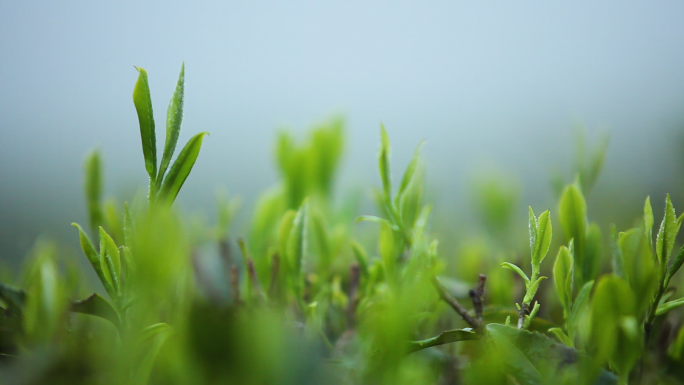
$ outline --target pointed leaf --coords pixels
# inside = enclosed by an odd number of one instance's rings
[[[422,140],[419,144],[415,150],[412,158],[404,174],[396,197],[397,201],[401,199],[402,196],[406,190],[412,180],[418,166],[420,158],[420,151],[426,140]]]
[[[464,329],[459,329],[446,331],[435,337],[419,341],[410,341],[408,351],[410,353],[432,347],[454,342],[472,340],[478,340],[481,336],[469,328]]]
[[[393,229],[393,230],[398,232],[399,228],[395,225],[386,219],[375,216],[368,215],[365,215],[357,217],[356,222],[360,222],[364,221],[377,223],[386,225]]]
[[[527,292],[523,300],[523,302],[527,303],[531,303],[535,296],[540,284],[542,280],[546,279],[548,277],[542,276],[541,276],[533,282],[527,287]]]
[[[299,209],[293,221],[288,239],[287,252],[291,267],[296,274],[301,273],[302,263],[306,250],[307,228],[306,224],[308,221],[308,199],[305,199],[303,204]]]
[[[526,286],[528,286],[530,282],[530,280],[524,272],[517,266],[513,264],[507,262],[503,262],[501,266],[505,268],[509,269],[515,272],[522,277],[526,284]]]
[[[572,257],[569,251],[565,246],[561,246],[556,258],[553,268],[553,276],[555,288],[559,299],[568,316],[572,300],[572,268],[573,264]]]
[[[116,298],[116,293],[110,282],[106,277],[101,264],[100,257],[96,251],[87,235],[79,225],[75,223],[71,225],[79,230],[79,238],[81,247],[84,253],[93,267],[105,289],[111,298]]]
[[[152,183],[156,182],[157,166],[157,156],[156,145],[155,126],[147,72],[143,68],[135,67],[139,72],[139,76],[134,88],[133,95],[134,104],[138,115],[145,166]]]
[[[199,154],[203,137],[209,133],[203,132],[192,137],[181,151],[163,182],[159,194],[160,198],[165,200],[169,203],[173,203],[181,188],[191,171]]]
[[[684,263],[684,247],[682,247],[673,262],[668,271],[665,287],[667,287],[672,277],[674,276]]]
[[[677,218],[669,194],[667,194],[665,212],[657,237],[656,244],[656,252],[657,258],[663,268],[662,269],[664,274],[664,269],[667,265],[673,248],[677,233]]]
[[[532,266],[538,270],[543,260],[546,256],[548,252],[552,238],[552,229],[549,210],[547,210],[540,215],[537,221],[537,232],[534,249],[532,255]]]
[[[384,194],[386,200],[389,201],[391,197],[391,185],[390,156],[390,145],[389,138],[387,134],[386,130],[383,124],[381,124],[381,145],[378,156],[379,170],[383,186],[383,190]]]
[[[567,239],[573,239],[574,247],[574,252],[575,280],[582,284],[586,278],[582,276],[584,270],[585,242],[587,230],[586,207],[586,202],[580,190],[576,184],[571,184],[566,187],[561,197],[558,214],[560,222]]]
[[[121,326],[118,314],[110,303],[104,298],[98,294],[95,293],[85,299],[78,301],[71,302],[70,310],[74,312],[96,316],[107,320],[113,324],[119,330]]]
[[[645,236],[647,241],[649,253],[652,249],[652,231],[654,223],[654,217],[652,208],[650,200],[650,196],[647,196],[646,200],[644,204],[644,226]]]
[[[671,310],[672,310],[680,306],[684,305],[684,298],[680,298],[669,302],[662,303],[657,307],[656,314],[657,316],[665,314]]]
[[[0,283],[0,297],[7,305],[9,309],[15,311],[19,311],[24,305],[26,298],[26,291],[19,289]]]
[[[183,63],[174,94],[170,102],[167,110],[166,129],[166,140],[157,180],[159,185],[163,179],[176,147],[180,131],[183,116],[184,96],[184,63]]]
[[[528,206],[529,212],[529,235],[530,249],[532,256],[534,253],[535,247],[537,243],[536,238],[537,240],[537,219],[535,215],[531,206]]]
[[[90,229],[94,232],[102,224],[103,216],[101,206],[102,177],[101,174],[101,158],[99,150],[94,150],[86,157],[85,164],[85,192],[89,218]]]

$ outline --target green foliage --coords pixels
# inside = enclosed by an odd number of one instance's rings
[[[362,383],[369,384],[462,383],[471,384],[558,384],[678,383],[684,352],[684,332],[663,327],[680,324],[684,299],[673,297],[684,258],[684,247],[674,253],[681,221],[668,194],[662,221],[653,243],[654,214],[648,197],[636,227],[621,231],[611,225],[608,250],[604,251],[601,227],[588,221],[586,194],[595,182],[605,156],[606,140],[589,153],[578,143],[576,182],[565,187],[559,196],[558,217],[567,243],[554,243],[550,211],[535,215],[530,206],[527,219],[529,243],[512,228],[522,229],[523,222],[515,220],[517,192],[492,179],[479,185],[478,209],[486,228],[486,235],[448,230],[441,236],[463,242],[454,250],[451,242],[440,243],[432,231],[433,205],[425,203],[425,171],[419,143],[397,186],[392,182],[389,132],[381,125],[377,165],[380,178],[375,194],[376,212],[358,216],[356,198],[336,202],[332,193],[344,143],[343,122],[337,118],[315,126],[304,142],[298,144],[288,132],[279,134],[275,152],[280,181],[259,197],[245,234],[231,228],[240,200],[218,193],[215,224],[185,220],[172,205],[198,157],[205,132],[192,137],[173,161],[183,116],[184,64],[167,111],[166,140],[161,161],[157,162],[155,131],[147,73],[141,68],[133,97],[139,120],[146,169],[150,178],[147,203],[131,199],[131,203],[102,198],[102,159],[95,150],[85,160],[85,198],[89,224],[87,231],[75,223],[82,251],[100,283],[92,289],[55,244],[41,239],[33,250],[22,279],[0,284],[0,376],[7,383],[195,384],[235,383],[242,384]],[[529,252],[530,270],[509,261]],[[542,265],[549,251],[557,254],[553,265]],[[545,274],[553,276],[553,284],[541,286]]]

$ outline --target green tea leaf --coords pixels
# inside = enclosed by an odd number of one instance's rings
[[[287,252],[289,261],[293,271],[299,274],[302,268],[302,263],[306,250],[307,228],[306,224],[308,221],[308,201],[306,198],[299,209],[293,221],[289,236],[288,237]]]
[[[101,264],[100,257],[93,246],[91,241],[81,227],[77,223],[72,223],[72,226],[76,228],[79,232],[79,238],[81,247],[84,253],[93,267],[105,289],[111,298],[116,298],[116,293],[110,282],[106,277]]]
[[[610,231],[610,242],[612,254],[612,266],[614,274],[615,274],[628,281],[629,283],[629,278],[624,270],[624,258],[621,249],[619,245],[619,241],[615,226],[614,224],[611,224]]]
[[[124,202],[124,244],[129,247],[130,247],[133,237],[133,223],[132,216],[129,209],[128,202]]]
[[[386,219],[375,216],[368,215],[365,215],[357,217],[356,222],[360,222],[364,221],[377,223],[386,225],[393,229],[393,230],[398,232],[400,231],[398,227]]]
[[[592,222],[589,226],[587,233],[585,248],[584,264],[583,267],[582,276],[584,280],[593,280],[597,277],[601,263],[602,247],[602,234],[598,225]]]
[[[293,210],[287,210],[280,221],[278,229],[278,243],[280,251],[283,255],[287,255],[287,246],[293,223],[294,220],[297,215],[297,211]]]
[[[582,276],[585,269],[585,242],[587,230],[586,207],[586,203],[580,190],[576,184],[571,184],[565,188],[561,197],[559,205],[559,219],[562,227],[567,239],[573,239],[574,247],[574,252],[575,280],[581,284],[588,279]]]
[[[569,383],[587,383],[617,384],[617,379],[611,373],[598,367],[589,357],[572,348],[565,346],[542,334],[519,329],[499,324],[488,324],[486,328],[493,341],[497,353],[502,355],[502,359],[510,376],[519,384],[545,384],[562,383],[562,380],[575,379]]]
[[[397,202],[400,200],[409,185],[413,179],[415,173],[420,159],[420,151],[424,144],[425,144],[425,140],[422,140],[417,147],[414,152],[413,156],[406,169],[401,182],[396,198]]]
[[[135,67],[139,72],[139,76],[134,88],[133,95],[134,104],[138,115],[145,166],[152,183],[156,183],[157,165],[157,156],[156,145],[155,126],[147,72],[143,68]]]
[[[19,289],[0,283],[0,297],[7,305],[9,309],[15,311],[19,312],[24,305],[26,298],[26,291]]]
[[[517,266],[513,264],[507,262],[503,262],[501,266],[505,268],[509,269],[515,272],[522,277],[525,282],[526,286],[528,286],[530,282],[530,280],[526,274]]]
[[[176,147],[180,131],[183,116],[184,96],[184,63],[183,63],[174,94],[170,102],[167,110],[166,129],[166,140],[157,180],[158,186],[163,179]]]
[[[591,291],[593,287],[594,281],[589,281],[581,288],[572,306],[569,319],[567,324],[572,325],[573,328],[578,324],[581,314],[585,312],[586,306],[588,305]]]
[[[543,260],[546,256],[548,252],[552,238],[552,229],[549,210],[547,210],[540,215],[537,221],[537,233],[535,239],[535,246],[532,253],[532,266],[538,270]]]
[[[546,279],[548,277],[542,276],[538,278],[535,281],[530,283],[527,288],[527,292],[523,300],[524,303],[531,303],[538,290],[540,284],[542,280]]]
[[[311,221],[315,238],[319,253],[319,261],[322,273],[327,274],[333,255],[332,255],[329,237],[326,223],[324,218],[320,212],[314,211],[311,216]]]
[[[563,307],[567,318],[572,302],[572,274],[573,262],[572,257],[569,251],[565,246],[561,246],[557,255],[553,268],[553,278],[555,287],[559,300]]]
[[[121,260],[120,253],[116,244],[113,239],[110,235],[106,233],[102,227],[99,228],[100,233],[100,237],[104,244],[105,249],[107,254],[111,258],[114,269],[114,274],[119,277],[121,273]]]
[[[561,328],[552,328],[548,330],[549,331],[547,332],[553,334],[560,342],[569,347],[573,347],[574,346],[574,342],[569,338]]]
[[[88,209],[90,229],[94,232],[102,224],[103,216],[101,206],[102,178],[101,163],[101,156],[99,151],[95,149],[86,157],[85,164],[85,192],[87,205]]]
[[[410,341],[409,343],[408,352],[410,353],[432,347],[455,342],[473,340],[478,340],[481,336],[469,328],[464,329],[450,330],[443,332],[438,336],[419,341]]]
[[[378,156],[379,167],[380,175],[382,180],[384,196],[387,201],[390,201],[391,193],[391,183],[390,158],[390,143],[388,135],[385,128],[383,124],[381,124],[381,145]]]
[[[121,325],[118,314],[112,305],[108,301],[98,294],[94,293],[85,299],[77,301],[71,302],[70,310],[74,312],[96,316],[107,320],[113,324],[117,329],[121,329]]]
[[[614,275],[609,275],[603,277],[598,283],[591,304],[591,338],[595,351],[595,356],[599,362],[610,362],[615,368],[620,376],[627,376],[641,354],[641,347],[643,339],[635,329],[627,326],[635,322],[635,300],[633,292],[628,283],[623,279]]]
[[[677,233],[677,218],[669,194],[666,195],[666,202],[665,213],[657,235],[656,246],[656,252],[657,258],[662,267],[661,269],[663,273],[668,263],[673,248]]]
[[[668,286],[671,279],[674,276],[684,263],[684,247],[682,247],[678,253],[672,264],[669,269],[667,274],[665,286],[666,287]]]
[[[649,253],[653,249],[652,244],[652,231],[654,223],[654,217],[650,200],[650,196],[647,196],[646,200],[644,204],[644,226],[645,236],[647,241]]]
[[[163,182],[159,194],[160,199],[163,199],[170,203],[174,201],[187,177],[188,177],[199,154],[203,137],[209,133],[203,132],[192,137],[181,151]]]
[[[528,206],[529,214],[529,236],[530,248],[532,255],[534,255],[534,251],[537,244],[537,219],[535,215],[531,206]]]
[[[656,314],[658,316],[665,314],[671,310],[672,310],[680,306],[684,305],[684,298],[680,298],[675,300],[663,303],[662,303],[657,307]]]

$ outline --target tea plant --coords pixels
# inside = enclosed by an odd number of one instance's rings
[[[89,224],[86,229],[75,223],[82,249],[102,288],[89,296],[85,276],[62,258],[62,251],[43,239],[36,244],[21,280],[0,285],[0,377],[7,383],[162,383],[166,384],[205,383],[285,384],[322,383],[612,384],[681,383],[684,376],[684,328],[680,327],[683,298],[673,298],[681,278],[676,275],[684,262],[684,247],[673,253],[683,216],[677,217],[670,196],[666,196],[664,214],[653,243],[654,214],[648,197],[638,226],[622,232],[611,226],[605,250],[602,230],[588,218],[585,194],[597,179],[605,154],[607,141],[585,159],[585,151],[578,151],[576,181],[559,189],[558,207],[537,215],[529,207],[529,251],[517,250],[507,223],[518,226],[512,218],[514,199],[500,192],[495,182],[482,185],[491,191],[479,202],[494,244],[511,248],[505,262],[442,249],[431,228],[433,206],[425,201],[423,142],[417,147],[398,184],[393,183],[389,134],[381,125],[378,156],[379,186],[375,191],[376,214],[358,216],[355,199],[336,199],[335,176],[344,149],[344,122],[337,118],[317,125],[302,143],[284,131],[277,138],[276,158],[281,180],[259,197],[246,232],[231,229],[238,202],[221,193],[217,200],[217,222],[212,226],[183,220],[172,205],[197,160],[205,132],[191,138],[172,163],[183,115],[184,65],[167,112],[166,139],[161,161],[157,161],[155,127],[146,72],[140,68],[133,98],[139,121],[145,169],[150,179],[145,202],[102,200],[102,157],[94,150],[85,160],[85,193]],[[554,214],[566,239],[551,236]],[[550,250],[556,256],[553,266],[542,264]],[[460,267],[459,280],[449,271]]]

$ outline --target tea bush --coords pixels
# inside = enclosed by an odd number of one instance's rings
[[[514,193],[493,181],[481,184],[478,204],[486,225],[499,240],[486,243],[480,251],[443,252],[429,229],[433,207],[426,202],[421,142],[398,183],[392,177],[389,134],[381,126],[378,159],[380,182],[374,193],[377,214],[355,217],[356,207],[332,198],[334,179],[344,147],[343,121],[334,119],[315,128],[302,144],[285,132],[279,135],[275,151],[281,182],[260,196],[246,235],[235,238],[230,224],[239,205],[237,199],[218,196],[216,225],[200,227],[185,221],[172,206],[200,153],[205,133],[194,135],[173,160],[183,117],[184,66],[167,111],[165,144],[160,162],[157,158],[155,123],[146,73],[142,68],[132,96],[139,120],[145,169],[149,177],[147,199],[122,202],[102,201],[101,153],[93,151],[85,161],[85,196],[90,220],[87,226],[74,225],[84,254],[104,289],[87,296],[84,275],[64,260],[52,243],[38,241],[20,280],[0,284],[0,377],[5,384],[209,384],[226,383],[249,384],[624,384],[681,383],[684,378],[684,328],[675,289],[682,280],[676,274],[684,262],[684,248],[674,248],[684,214],[678,217],[668,195],[662,218],[656,218],[646,197],[642,218],[631,229],[602,228],[590,221],[585,196],[598,177],[607,148],[607,139],[590,151],[581,146],[576,161],[576,179],[568,185],[557,181],[558,205],[537,215],[530,206],[528,223],[510,223]],[[517,250],[510,227],[528,226],[530,251]]]

